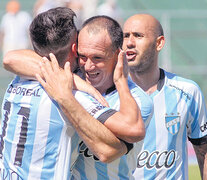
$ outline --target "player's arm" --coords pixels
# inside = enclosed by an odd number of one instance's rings
[[[105,162],[110,162],[123,155],[127,152],[126,145],[120,140],[109,130],[101,123],[89,114],[77,101],[74,97],[72,93],[72,74],[70,71],[70,67],[67,62],[65,66],[65,71],[60,69],[54,56],[50,56],[52,62],[50,65],[49,61],[45,61],[42,65],[42,73],[46,81],[46,83],[40,76],[36,75],[38,80],[51,97],[58,102],[61,108],[66,116],[70,121],[74,127],[89,149],[98,157],[100,161]]]
[[[193,146],[195,151],[199,167],[201,175],[201,177],[203,180],[207,180],[207,136],[206,136],[202,138],[202,142],[201,144],[196,143],[195,142]],[[200,141],[199,139],[196,141]]]
[[[135,100],[132,96],[129,89],[127,80],[128,78],[128,67],[124,52],[122,51],[121,51],[118,56],[118,60],[114,73],[114,82],[118,91],[120,99],[120,113],[115,114],[112,118],[107,119],[104,123],[104,125],[110,129],[116,136],[130,143],[136,142],[141,140],[144,138],[145,134],[145,129],[144,122],[143,122],[140,110]]]
[[[125,154],[126,154],[127,150],[127,149],[124,143],[120,140],[108,129],[101,123],[89,114],[77,101],[74,97],[72,93],[71,93],[67,95],[67,100],[64,100],[60,103],[64,105],[61,108],[66,116],[70,121],[83,141],[84,141],[86,145],[91,151],[101,162],[108,163],[120,157]]]
[[[4,56],[3,61],[3,65],[5,69],[11,72],[20,76],[24,76],[26,78],[36,78],[34,74],[38,74],[42,77],[41,71],[39,66],[39,62],[43,62],[42,57],[40,56],[32,50],[29,50],[25,49],[23,50],[16,50],[10,51]],[[108,104],[101,94],[92,86],[90,84],[83,80],[78,76],[74,74],[74,88],[88,93],[95,97],[99,102],[106,106],[108,106]]]
[[[203,179],[206,180],[207,180],[207,153],[206,153],[205,154],[205,158],[203,172]],[[205,146],[206,151],[207,152],[207,150]]]
[[[7,70],[13,73],[18,75],[23,76],[30,78],[35,78],[35,74],[37,73],[41,75],[41,72],[39,66],[39,62],[43,61],[42,60],[42,57],[40,56],[32,50],[15,50],[7,52],[3,59],[3,67]]]
[[[191,129],[187,131],[191,133],[188,136],[189,141],[193,144],[193,147],[196,154],[197,160],[199,167],[202,180],[203,179],[207,180],[207,132],[206,126],[207,122],[207,111],[204,97],[198,85],[196,83],[196,86],[192,87],[191,90],[193,92],[193,96],[196,103],[191,103],[192,107],[189,108],[191,112],[192,118],[193,119],[189,119],[187,126],[187,127]]]

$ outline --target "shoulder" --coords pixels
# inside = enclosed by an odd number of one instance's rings
[[[18,16],[22,16],[31,17],[31,16],[28,12],[24,11],[20,11],[18,14]]]
[[[38,81],[33,79],[25,79],[24,77],[16,76],[13,81],[9,84],[9,86],[7,90],[7,93],[14,94],[18,99],[22,99],[22,101],[26,101],[27,99],[32,103],[42,105],[47,104],[44,106],[47,106],[49,104],[54,104],[54,101],[52,100],[44,89]]]
[[[133,97],[139,97],[139,98],[151,100],[150,96],[139,86],[131,80],[131,78],[128,79],[128,84],[130,91],[131,92]]]
[[[11,14],[7,13],[6,13],[2,16],[2,20],[7,18],[12,17]]]
[[[193,80],[182,77],[173,73],[172,73],[165,71],[165,75],[167,79],[166,80],[166,85],[172,88],[174,88],[178,90],[182,89],[191,94],[196,93],[200,93],[201,91],[201,90],[198,84],[194,81]]]
[[[18,13],[18,19],[20,20],[24,20],[24,22],[28,22],[32,21],[32,17],[31,16],[28,12],[24,11],[22,11]]]
[[[7,22],[8,24],[8,21],[13,17],[9,16],[11,15],[7,13],[4,15],[3,16],[1,19],[1,26],[6,25]]]

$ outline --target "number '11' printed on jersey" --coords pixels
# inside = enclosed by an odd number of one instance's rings
[[[27,138],[28,122],[30,113],[30,109],[27,107],[20,107],[20,108],[17,114],[22,117],[22,121],[21,128],[19,136],[19,140],[18,142],[16,151],[15,156],[14,165],[21,166],[22,162],[23,152],[24,154],[24,149]],[[6,135],[6,131],[8,124],[9,116],[11,112],[11,102],[7,101],[6,101],[3,106],[3,110],[5,110],[2,129],[2,133],[0,139],[0,159],[2,159],[4,146],[4,138]]]

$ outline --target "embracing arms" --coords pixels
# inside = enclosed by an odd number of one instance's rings
[[[127,151],[126,145],[120,140],[108,129],[104,125],[98,121],[87,112],[77,101],[74,97],[71,92],[71,86],[69,86],[69,91],[65,91],[63,87],[58,86],[58,83],[56,83],[55,78],[59,78],[57,82],[61,82],[60,76],[62,74],[59,72],[52,77],[52,82],[54,82],[54,89],[53,93],[58,95],[57,91],[58,92],[66,97],[64,101],[61,102],[66,105],[62,109],[66,116],[71,122],[76,129],[79,134],[91,151],[98,157],[100,161],[105,162],[110,162],[115,159],[125,154]],[[20,50],[18,51],[12,51],[8,53],[5,57],[3,62],[6,69],[15,73],[19,75],[23,75],[25,76],[34,78],[37,73],[43,76],[38,63],[45,61],[43,59],[31,50]],[[61,76],[66,79],[62,84],[67,86],[73,80],[67,79],[69,77],[65,75]],[[58,65],[56,62],[56,69],[60,70]],[[67,96],[63,93],[68,92]],[[68,76],[74,76],[71,74]]]
[[[39,66],[39,63],[44,61],[43,60],[41,56],[40,56],[32,50],[29,50],[26,49],[22,50],[16,50],[10,51],[4,56],[3,61],[3,65],[5,69],[17,75],[26,77],[26,78],[30,79],[34,79],[36,74],[39,74],[42,78],[42,73]],[[98,101],[102,103],[103,105],[108,106],[108,104],[106,101],[97,90],[90,85],[85,81],[83,80],[78,76],[74,74],[74,88],[88,93],[95,97]]]
[[[43,62],[42,57],[35,53],[34,51],[30,50],[15,50],[7,52],[3,59],[3,67],[7,70],[13,73],[18,75],[23,76],[30,78],[34,78],[36,73],[41,74],[41,72],[39,66],[39,62]]]
[[[43,76],[45,80],[44,80],[37,74],[36,76],[38,80],[42,85],[47,92],[52,98],[58,102],[62,110],[82,139],[92,152],[98,157],[100,161],[105,162],[109,162],[121,156],[127,152],[125,144],[117,138],[116,139],[115,135],[102,124],[89,114],[78,102],[75,98],[72,93],[72,87],[73,75],[70,70],[69,61],[65,65],[65,69],[63,70],[59,67],[54,55],[50,55],[51,63],[47,60],[43,61],[45,62],[41,64],[41,69]]]
[[[139,108],[130,93],[127,83],[127,73],[122,74],[123,68],[123,54],[122,54],[116,69],[115,72],[114,81],[120,96],[120,103],[121,101],[120,111],[111,116],[107,120],[104,124],[108,129],[103,130],[108,133],[102,133],[102,139],[98,139],[91,138],[91,145],[97,145],[101,143],[106,143],[105,147],[109,147],[107,151],[103,150],[102,145],[99,145],[100,149],[91,147],[89,143],[85,142],[95,155],[101,160],[106,162],[114,159],[118,157],[122,154],[126,153],[126,146],[120,141],[116,138],[121,144],[121,148],[117,143],[117,148],[118,152],[113,148],[113,144],[109,142],[103,142],[107,140],[105,134],[109,137],[114,134],[107,132],[110,130],[118,137],[128,142],[135,142],[141,140],[145,136],[145,131]],[[42,58],[32,51],[30,50],[21,50],[17,51],[12,51],[7,54],[4,59],[4,67],[9,70],[19,75],[24,75],[32,77],[37,73],[43,76],[40,70],[39,66],[39,62],[43,62]],[[74,105],[76,111],[78,109],[77,113],[69,108],[71,104],[66,104],[70,101],[61,101],[60,104],[62,103],[62,108],[65,114],[68,114],[69,119],[75,118],[79,124],[81,122],[80,120],[81,116],[77,115],[84,113],[78,112],[84,110],[75,106]],[[97,126],[91,125],[95,127],[99,130],[103,128],[101,123],[97,121]],[[85,111],[84,117],[93,118]],[[67,99],[65,95],[60,90],[60,94],[63,95],[63,98]],[[81,135],[85,135],[84,129],[79,129],[83,134]],[[68,81],[63,83],[59,86],[65,85]],[[76,128],[78,124],[73,124]],[[53,95],[57,96],[58,92]],[[89,135],[93,135],[92,131]],[[110,149],[110,145],[112,145],[112,149]],[[55,90],[57,87],[55,83]],[[68,108],[69,112],[66,112]],[[71,117],[72,114],[75,117]],[[86,125],[89,125],[88,121]],[[95,141],[100,143],[94,143]],[[98,152],[94,152],[95,149]],[[71,98],[75,101],[72,96]],[[83,127],[82,125],[78,128]],[[65,88],[60,88],[61,90]],[[71,110],[73,114],[70,113]],[[122,152],[124,148],[124,153]],[[87,136],[84,138],[88,138]],[[100,157],[102,154],[102,158]],[[97,135],[97,133],[94,134]]]
[[[116,114],[113,118],[107,120],[104,124],[107,127],[118,137],[130,143],[136,142],[143,139],[145,135],[145,130],[139,107],[137,105],[134,99],[129,92],[129,88],[127,84],[128,68],[126,63],[128,62],[123,58],[124,54],[119,54],[119,63],[117,63],[117,67],[114,73],[114,82],[118,91],[120,98],[120,113]],[[40,74],[42,76],[39,66],[38,62],[43,62],[42,58],[33,51],[31,50],[18,50],[14,51],[11,51],[7,53],[3,60],[4,68],[16,74],[25,76],[34,77],[36,73]],[[83,91],[90,90],[89,94],[95,94],[94,97],[100,101],[101,98],[97,92],[94,93],[93,91],[96,91],[95,88],[89,88],[83,85],[82,89],[79,87],[78,89]],[[106,101],[102,100],[102,104],[106,105]],[[120,65],[124,69],[120,69]],[[76,80],[79,77],[75,77]],[[137,112],[137,114],[134,113]]]

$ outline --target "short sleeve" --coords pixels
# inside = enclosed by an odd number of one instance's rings
[[[205,102],[204,97],[199,87],[197,87],[194,92],[194,94],[191,103],[188,116],[187,129],[188,127],[188,137],[192,139],[198,139],[203,137],[207,135],[207,115],[206,106]]]
[[[88,112],[94,117],[99,120],[99,121],[103,123],[112,115],[117,111],[107,107],[106,107],[102,105],[93,97],[88,94],[81,91],[73,91],[74,95],[77,100],[86,110]]]

